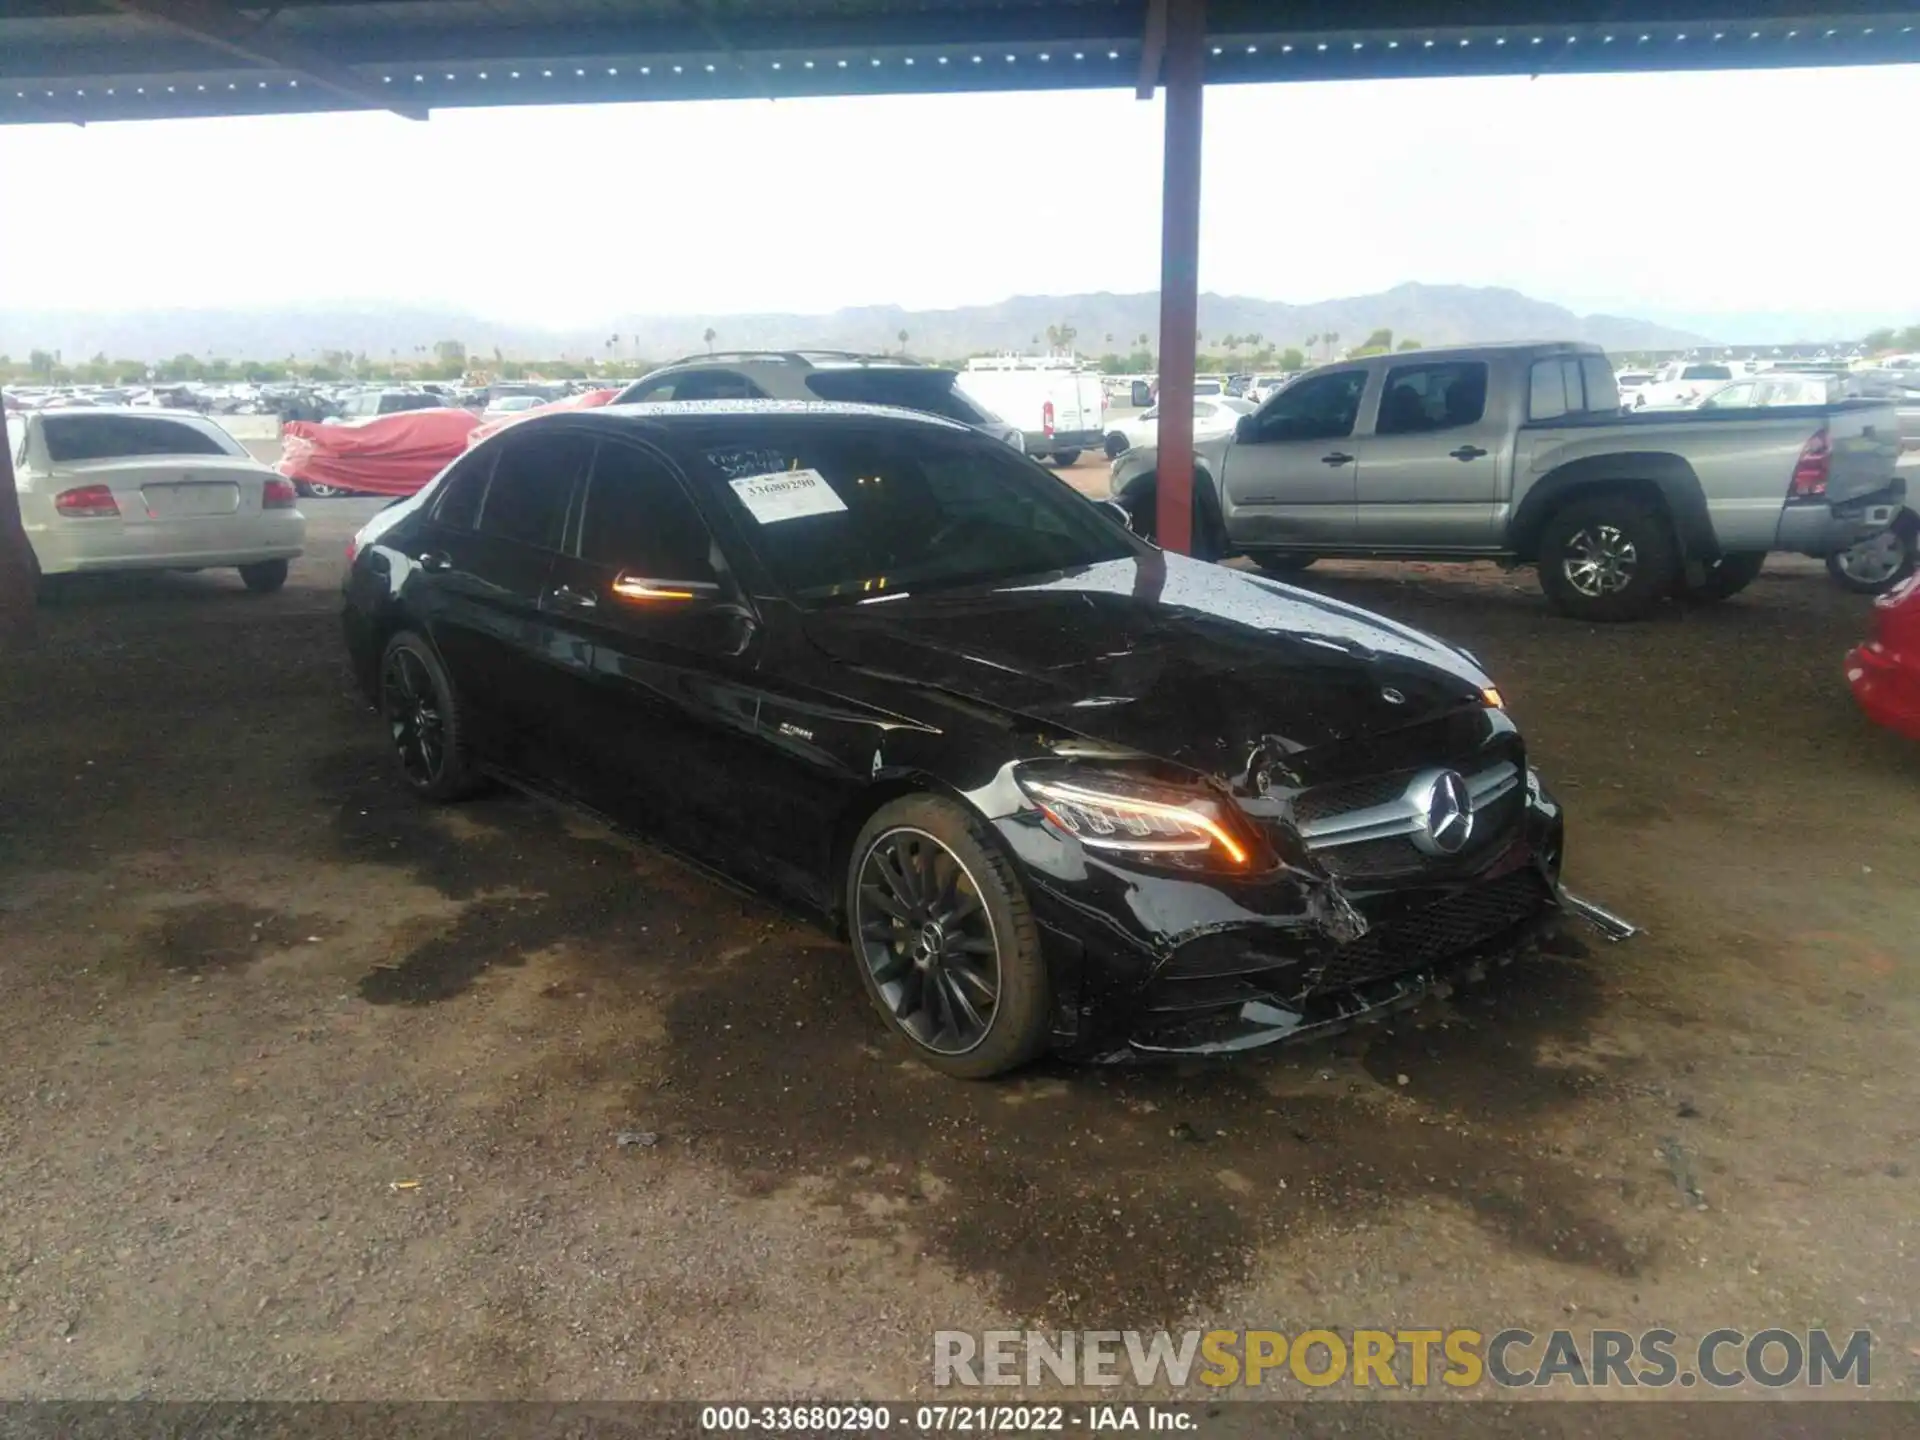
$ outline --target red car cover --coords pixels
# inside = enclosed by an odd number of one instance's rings
[[[526,419],[559,411],[599,407],[610,403],[618,393],[619,389],[597,389],[481,423],[469,435],[467,441],[468,448],[512,425]]]
[[[401,412],[356,425],[288,421],[282,428],[283,455],[276,469],[297,483],[324,484],[362,493],[401,496],[414,494],[467,449],[467,437],[479,423],[478,416],[464,409],[443,408]]]
[[[1920,573],[1875,600],[1872,638],[1848,653],[1845,673],[1858,703],[1869,719],[1911,739],[1920,740]]]

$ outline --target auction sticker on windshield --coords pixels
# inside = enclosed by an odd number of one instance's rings
[[[810,516],[845,511],[846,505],[817,470],[805,468],[746,476],[730,480],[731,487],[756,521],[763,525]]]

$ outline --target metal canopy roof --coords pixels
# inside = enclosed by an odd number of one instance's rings
[[[4,0],[0,12],[0,123],[97,121],[381,108],[420,118],[433,109],[477,106],[1135,86],[1155,68],[1145,0],[298,0],[268,5],[223,0]],[[1679,17],[1669,0],[1212,0],[1208,12],[1208,82],[1224,82],[1876,64],[1920,61],[1920,4],[1845,0],[1679,0]]]

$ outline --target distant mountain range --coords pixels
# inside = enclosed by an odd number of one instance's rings
[[[183,309],[94,313],[71,310],[0,310],[0,352],[22,360],[32,348],[58,352],[70,364],[103,352],[113,359],[159,360],[183,353],[241,359],[310,358],[329,350],[404,360],[445,340],[460,340],[475,357],[533,358],[607,356],[661,360],[702,350],[710,327],[720,348],[899,349],[902,330],[914,355],[945,358],[1044,344],[1050,328],[1069,327],[1082,354],[1125,353],[1141,333],[1158,337],[1158,293],[1015,297],[990,305],[922,312],[891,306],[853,307],[823,315],[751,314],[698,316],[610,315],[603,329],[549,329],[494,321],[458,311],[372,302],[341,302],[270,309]],[[1627,317],[1581,314],[1504,288],[1407,283],[1377,294],[1302,304],[1205,293],[1199,300],[1199,325],[1208,349],[1219,349],[1226,335],[1255,336],[1276,347],[1302,346],[1309,336],[1337,335],[1341,346],[1357,345],[1378,328],[1431,345],[1517,339],[1581,339],[1620,351],[1678,349],[1714,342],[1711,337]]]

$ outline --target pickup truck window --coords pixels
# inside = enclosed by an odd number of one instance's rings
[[[1366,384],[1365,370],[1350,370],[1304,379],[1279,392],[1257,415],[1258,439],[1265,442],[1343,438],[1351,434],[1357,419],[1360,400]]]
[[[1701,404],[1701,408],[1723,409],[1753,406],[1758,385],[1751,381],[1729,385],[1707,397]]]
[[[1388,372],[1374,433],[1382,435],[1424,433],[1478,423],[1484,416],[1488,382],[1487,365],[1475,362],[1452,362],[1396,367]]]
[[[1530,369],[1529,418],[1535,421],[1558,419],[1570,414],[1612,412],[1620,408],[1619,392],[1611,370],[1602,356],[1594,355],[1585,357],[1573,356],[1545,359],[1535,362]]]

